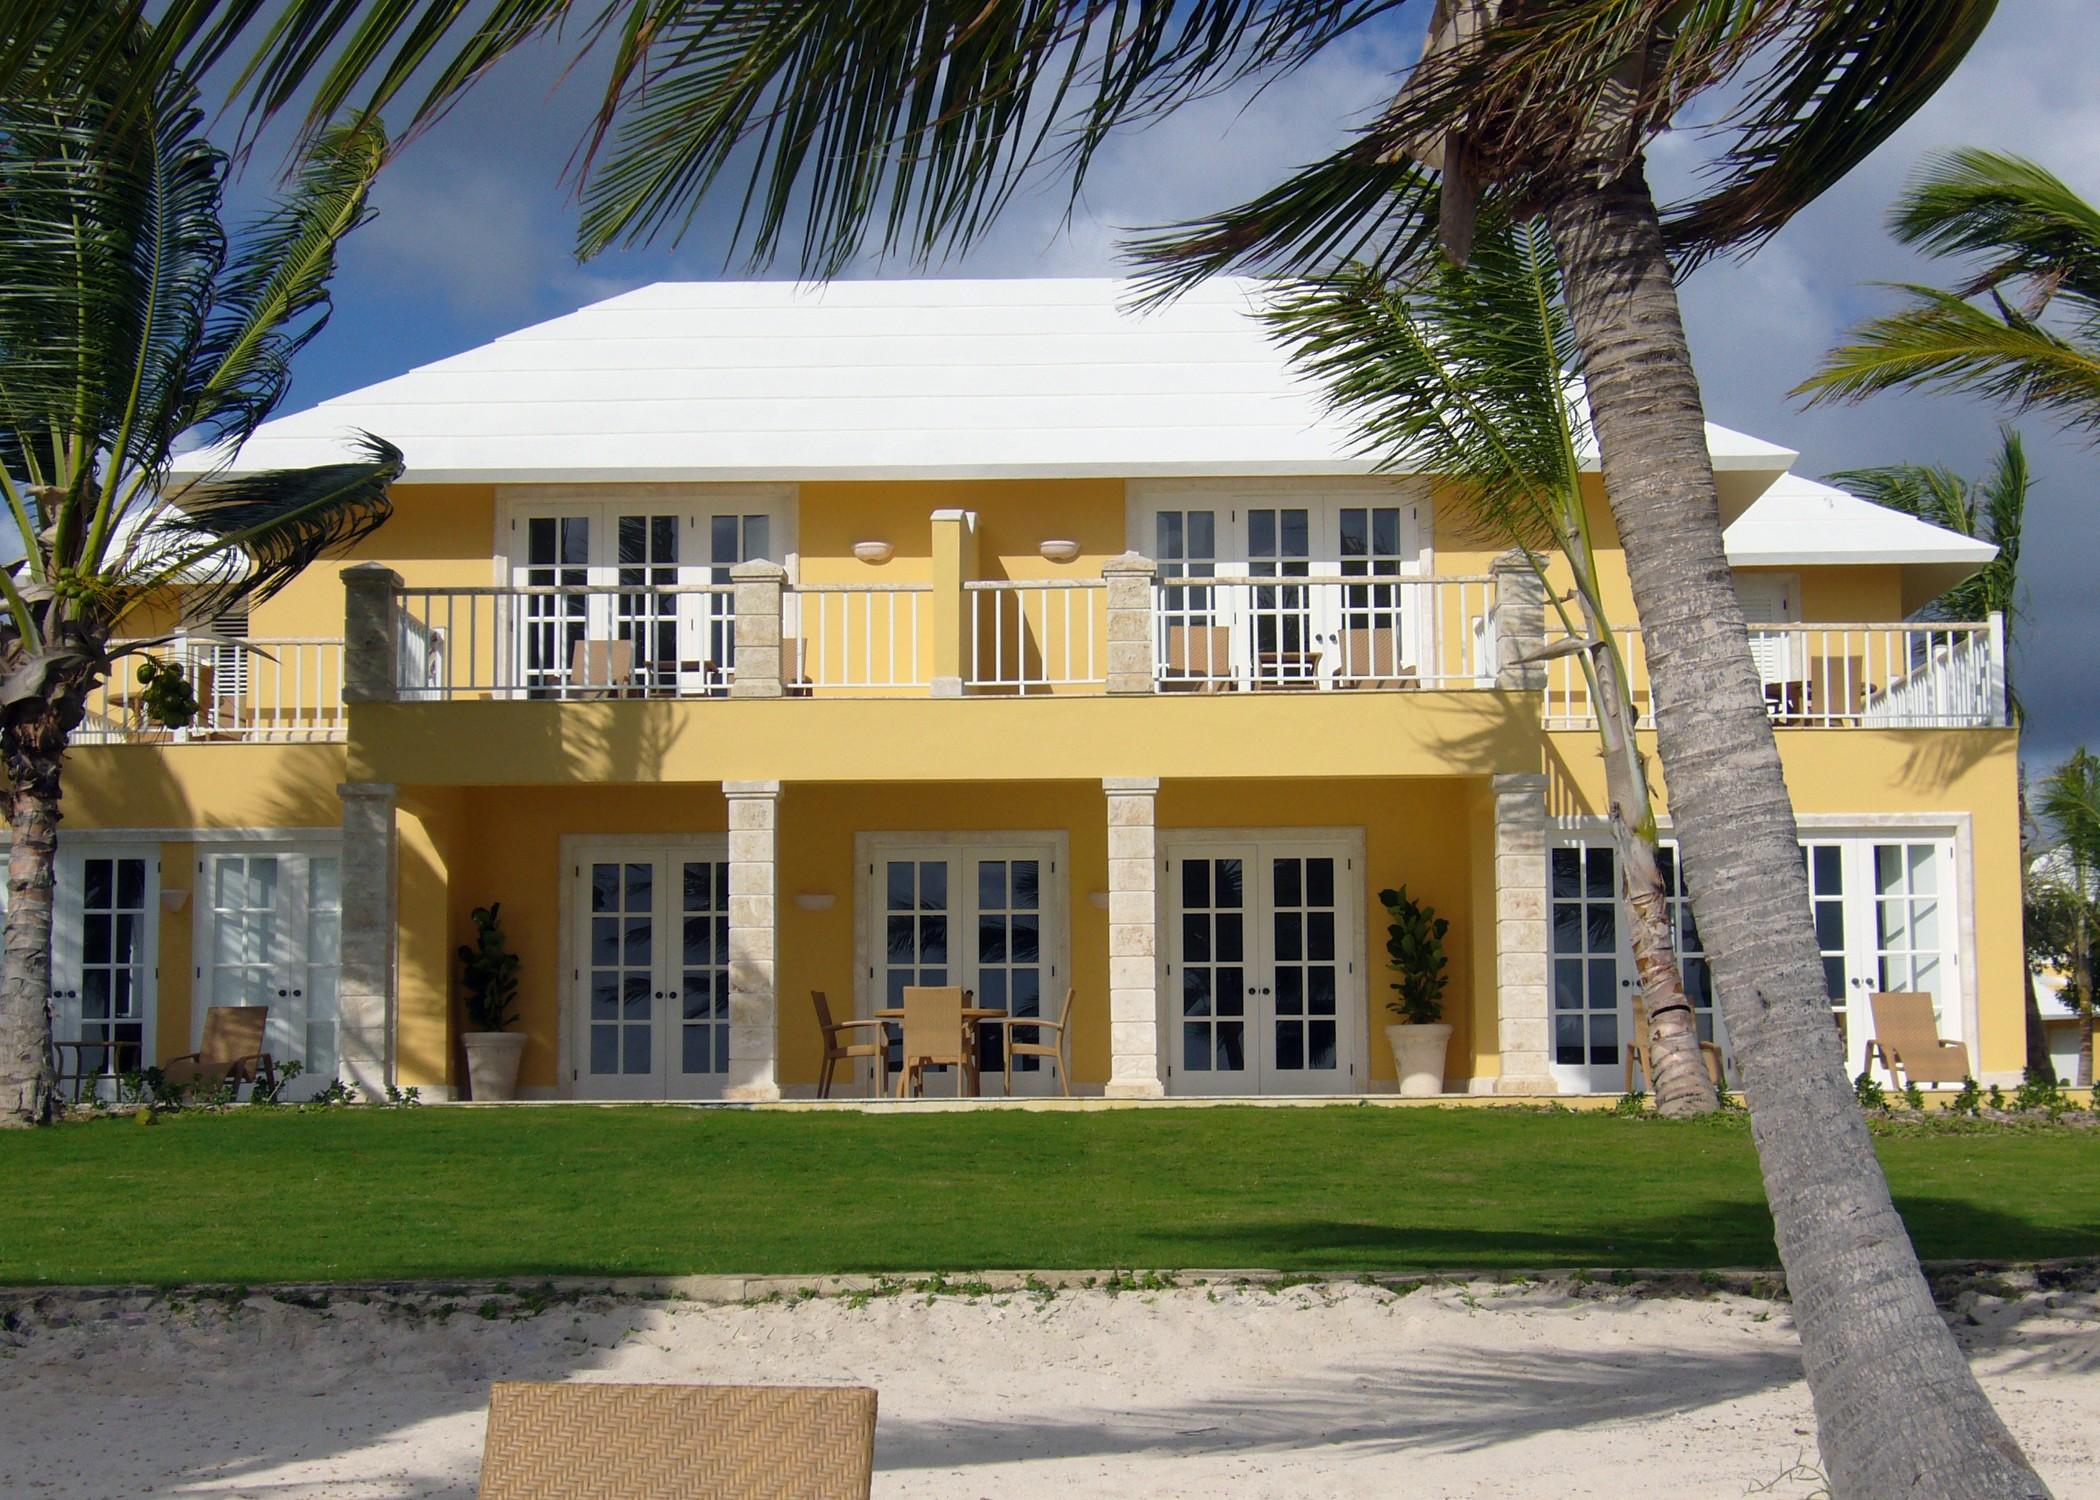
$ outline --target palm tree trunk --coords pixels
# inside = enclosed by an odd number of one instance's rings
[[[1576,177],[1548,210],[1614,512],[1648,649],[1660,749],[1680,853],[1736,1054],[1818,1420],[1820,1449],[1835,1494],[1847,1500],[1967,1500],[2048,1495],[1979,1387],[1936,1309],[1853,1098],[1825,992],[1792,809],[1726,558],[1700,399],[1653,199],[1638,162]]]
[[[1651,792],[1635,738],[1636,712],[1615,651],[1608,646],[1593,650],[1600,737],[1603,743],[1611,826],[1617,850],[1622,900],[1647,1020],[1647,1035],[1641,1039],[1648,1080],[1660,1115],[1686,1117],[1716,1111],[1719,1100],[1701,1054],[1695,1013],[1685,993],[1672,935],[1667,890],[1659,864]],[[1586,593],[1581,598],[1590,637],[1603,641],[1604,626]]]
[[[6,764],[12,841],[8,853],[8,901],[4,925],[4,962],[0,962],[0,1107],[0,1126],[48,1124],[55,1114],[56,1096],[50,1041],[51,949],[54,875],[62,757],[66,736],[60,717],[45,701],[17,704],[0,724],[0,750]]]

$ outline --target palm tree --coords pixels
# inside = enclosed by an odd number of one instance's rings
[[[1987,25],[1995,0],[1437,0],[1424,57],[1337,150],[1236,209],[1164,232],[1140,248],[1160,294],[1233,266],[1304,275],[1356,259],[1394,276],[1442,249],[1462,261],[1482,192],[1544,216],[1553,240],[1608,493],[1650,654],[1658,745],[1682,857],[1742,1077],[1832,1484],[1842,1496],[2038,1496],[2047,1493],[1974,1380],[1936,1310],[1857,1109],[1829,1013],[1793,813],[1726,557],[1701,405],[1674,288],[1690,262],[1763,241],[1891,135],[1945,81]],[[611,67],[599,119],[584,149],[583,251],[683,230],[717,185],[741,197],[738,238],[760,258],[788,252],[808,271],[832,273],[865,247],[929,256],[978,238],[1037,166],[1054,160],[1077,193],[1108,135],[1219,89],[1276,78],[1400,6],[1401,0],[930,0],[873,5],[814,0],[606,0],[585,13],[583,45],[603,42]],[[354,101],[370,111],[429,76],[416,118],[429,120],[508,49],[567,18],[568,0],[431,7],[298,0],[274,12],[238,75],[259,119],[312,86],[310,125]],[[1740,89],[1714,127],[1728,142],[1700,196],[1664,216],[1648,187],[1643,153],[1693,98],[1723,83]],[[176,6],[164,55],[192,66],[235,58],[263,6]],[[19,36],[64,21],[75,0],[18,0]],[[0,91],[37,68],[0,48]]]
[[[1952,291],[1904,283],[1904,304],[1893,313],[1862,323],[1799,390],[1817,403],[1852,399],[1904,387],[1979,394],[2017,410],[2040,409],[2074,430],[2100,437],[2100,212],[2042,166],[2018,156],[1963,149],[1932,159],[1890,212],[1890,229],[1897,239],[1935,256],[1967,260],[1975,271]]]
[[[1942,464],[1903,463],[1844,471],[1828,476],[1831,482],[1884,506],[1996,546],[1996,557],[1939,596],[1922,613],[1929,619],[1978,622],[1996,614],[2002,617],[2007,658],[2006,693],[2016,724],[2025,716],[2013,687],[2013,647],[2023,611],[2019,567],[2026,503],[2033,483],[2019,432],[2009,426],[2001,428],[1999,452],[1986,478],[1972,481]]]
[[[2069,970],[2081,1022],[2076,1084],[2091,1088],[2094,1078],[2095,982],[2093,959],[2096,882],[2100,884],[2100,760],[2081,746],[2041,783],[2037,812],[2055,839],[2060,866],[2051,882],[2068,896],[2073,928]]]
[[[19,560],[0,570],[0,752],[7,773],[10,825],[4,971],[0,969],[0,1124],[42,1123],[54,1112],[49,1023],[53,866],[66,747],[96,684],[112,670],[111,641],[134,606],[180,591],[190,610],[205,618],[244,598],[266,598],[315,559],[368,533],[388,516],[387,485],[400,471],[400,453],[374,438],[356,460],[320,468],[242,475],[171,494],[164,486],[177,441],[202,438],[234,450],[285,394],[289,359],[323,324],[337,241],[366,216],[366,193],[385,151],[374,126],[325,133],[287,198],[232,245],[220,223],[227,158],[205,140],[193,88],[165,74],[130,108],[117,93],[55,72],[0,98],[0,484]],[[149,33],[103,31],[111,46],[135,62],[152,43]]]
[[[1430,266],[1411,285],[1395,286],[1360,268],[1298,285],[1276,300],[1268,320],[1303,368],[1326,385],[1333,404],[1359,421],[1365,449],[1385,468],[1433,474],[1454,484],[1477,532],[1517,551],[1544,585],[1563,630],[1561,653],[1577,656],[1596,704],[1623,902],[1649,1026],[1644,1048],[1659,1113],[1672,1116],[1708,1113],[1719,1107],[1674,948],[1668,890],[1660,863],[1654,800],[1635,732],[1638,716],[1626,663],[1606,611],[1580,471],[1588,424],[1579,392],[1566,374],[1574,352],[1549,236],[1540,219],[1512,225],[1505,217],[1483,224],[1466,267]],[[1554,555],[1564,560],[1574,587],[1563,595],[1551,573]]]

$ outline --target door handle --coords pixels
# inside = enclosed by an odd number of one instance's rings
[[[288,990],[281,988],[276,992],[280,998],[285,998],[288,994]]]
[[[291,993],[293,998],[299,998],[303,996],[303,991],[300,989],[294,988]]]

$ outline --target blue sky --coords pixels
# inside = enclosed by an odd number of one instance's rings
[[[2031,154],[2092,198],[2100,194],[2100,54],[2067,40],[2088,34],[2090,0],[2031,0],[2007,7],[1949,85],[1893,140],[1753,258],[1704,266],[1683,288],[1685,315],[1711,418],[1802,451],[1805,474],[1904,460],[1941,461],[1981,474],[1995,446],[1998,412],[1968,401],[1918,396],[1883,397],[1856,407],[1805,412],[1787,394],[1849,323],[1887,303],[1874,281],[1945,279],[1887,238],[1881,218],[1904,180],[1930,152],[1966,144]],[[375,194],[380,216],[347,246],[331,326],[300,356],[289,411],[641,284],[727,275],[722,228],[735,204],[709,204],[683,245],[618,251],[580,265],[570,253],[578,211],[567,168],[603,75],[588,62],[563,78],[574,45],[552,41],[512,58],[387,169]],[[1381,103],[1419,47],[1419,12],[1350,39],[1261,93],[1208,100],[1111,143],[1069,219],[1064,184],[1050,179],[1019,199],[980,246],[933,269],[948,275],[1073,275],[1114,273],[1118,232],[1236,203],[1334,147],[1351,120]],[[2100,744],[2090,644],[2099,636],[2100,453],[2031,418],[2023,424],[2037,478],[2025,555],[2030,594],[2020,672],[2030,713],[2029,764],[2046,766],[2076,743]],[[1667,135],[1651,152],[1651,172],[1662,195],[1687,188],[1711,144],[1694,130]],[[266,189],[277,156],[265,142],[239,188],[242,199]],[[850,275],[924,275],[912,265],[869,262]]]

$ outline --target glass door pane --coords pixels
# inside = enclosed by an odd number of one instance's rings
[[[765,514],[716,514],[709,517],[709,582],[723,586],[732,583],[731,570],[739,563],[772,559],[771,518]],[[724,692],[733,674],[735,657],[733,597],[727,593],[706,596],[706,669],[711,686]]]
[[[1948,886],[1936,840],[1873,843],[1861,851],[1870,868],[1872,961],[1869,970],[1871,989],[1884,992],[1913,992],[1931,995],[1940,1037],[1954,1040],[1962,1036],[1962,1017],[1953,1002],[1951,925],[1945,900]]]
[[[951,861],[945,853],[930,851],[920,854],[903,854],[881,861],[880,899],[883,949],[880,964],[877,1008],[896,1009],[903,1006],[903,990],[912,987],[940,987],[964,982],[951,976]],[[884,1028],[890,1047],[888,1065],[892,1078],[902,1074],[901,1027]]]
[[[672,989],[677,1002],[679,1045],[674,1071],[687,1087],[673,1092],[717,1091],[726,1079],[729,1043],[728,866],[725,861],[681,860],[680,865],[680,959]]]
[[[1616,857],[1609,843],[1555,846],[1549,853],[1550,944],[1553,973],[1553,1067],[1561,1087],[1580,1092],[1608,1091],[1623,1073],[1621,996],[1631,987],[1621,975]]]
[[[585,594],[529,594],[522,602],[520,681],[530,697],[559,696],[567,687],[576,650],[588,636],[588,599]],[[525,557],[520,582],[529,589],[585,589],[589,583],[591,516],[587,513],[525,517]]]
[[[1813,916],[1821,955],[1827,996],[1850,1059],[1862,1059],[1869,1035],[1869,1022],[1852,951],[1852,938],[1856,927],[1847,910],[1846,846],[1835,842],[1811,842],[1802,846],[1809,881]],[[1857,1066],[1848,1060],[1848,1072],[1857,1072]],[[1856,998],[1861,1002],[1856,1014],[1852,1003]]]
[[[1309,685],[1315,680],[1317,665],[1310,591],[1306,586],[1254,586],[1249,592],[1253,675],[1256,683],[1280,686]],[[1306,508],[1263,508],[1247,512],[1248,559],[1249,573],[1255,579],[1305,577],[1311,572],[1311,514]]]
[[[679,582],[680,516],[673,514],[621,514],[614,519],[615,582],[622,591],[615,599],[614,636],[632,645],[636,679],[650,689],[668,692],[676,687],[680,661],[679,596],[652,591],[676,588]]]
[[[976,905],[975,1004],[1016,1016],[1040,1016],[1044,974],[1040,859],[994,855],[976,857]],[[1004,1028],[988,1025],[978,1030],[980,1074],[985,1075],[1003,1069]],[[1028,1055],[1015,1062],[1016,1075],[1042,1072],[1041,1060]],[[1041,1038],[1039,1030],[1022,1033],[1021,1041],[1032,1044]]]
[[[1330,676],[1350,685],[1395,683],[1414,672],[1413,632],[1405,612],[1405,590],[1396,583],[1347,584],[1342,591],[1340,615],[1333,628],[1339,633]],[[1398,578],[1405,570],[1400,506],[1343,506],[1338,513],[1338,568],[1344,578]]]
[[[1175,1009],[1176,1082],[1182,1092],[1250,1093],[1257,1071],[1248,1033],[1250,998],[1248,938],[1249,875],[1256,859],[1251,849],[1213,852],[1181,859],[1175,889],[1178,908],[1170,941],[1173,945],[1173,971],[1169,991]]]
[[[226,1006],[270,1005],[278,987],[280,857],[274,854],[262,855],[217,855],[209,861],[211,910],[213,931],[209,996],[211,1004]]]
[[[1278,853],[1267,858],[1268,959],[1259,974],[1262,1008],[1268,1013],[1263,1091],[1322,1092],[1340,1088],[1344,1079],[1339,1006],[1342,956],[1346,946],[1338,929],[1342,916],[1337,899],[1337,858]]]
[[[57,946],[53,985],[58,996],[56,1038],[98,1044],[83,1052],[78,1062],[83,1069],[113,1078],[145,1066],[152,965],[148,942],[151,873],[145,856],[95,855],[81,858],[69,873],[77,872],[77,885],[59,892],[68,930],[78,938]]]
[[[591,862],[586,938],[587,1026],[582,1070],[590,1084],[586,1092],[655,1096],[661,1093],[656,1027],[657,965],[657,859],[646,857]]]
[[[1208,681],[1227,679],[1232,675],[1232,652],[1229,642],[1229,622],[1220,615],[1218,591],[1208,586],[1161,587],[1157,596],[1160,639],[1154,644],[1158,659],[1169,680]],[[1219,569],[1217,514],[1209,509],[1159,511],[1155,517],[1155,551],[1159,579],[1214,579]]]

